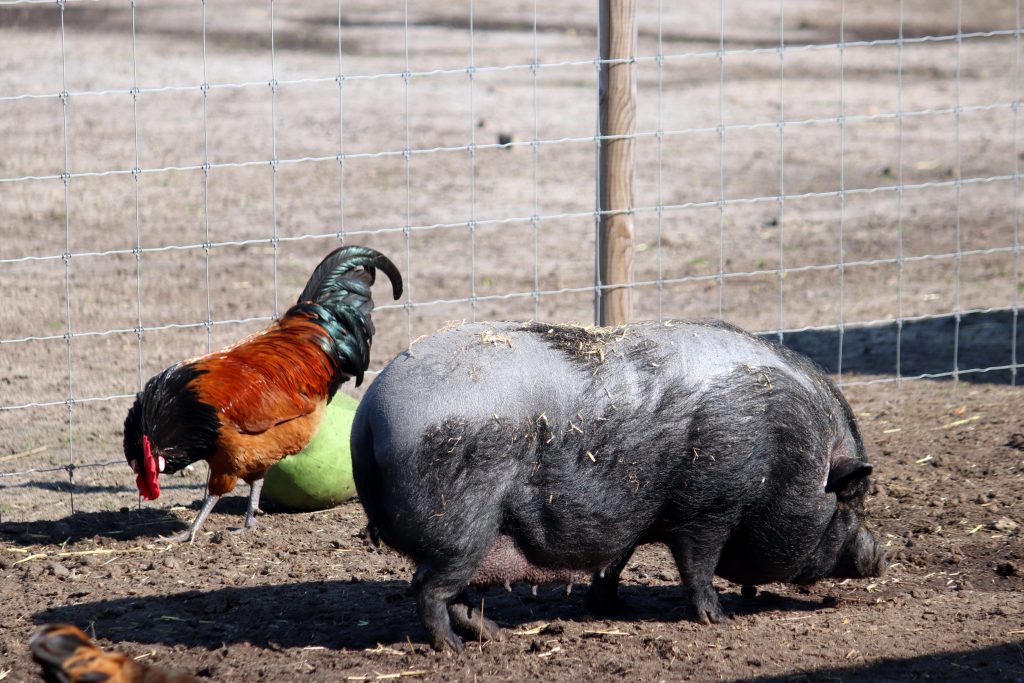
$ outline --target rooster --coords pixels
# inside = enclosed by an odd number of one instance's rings
[[[135,473],[139,494],[148,501],[159,497],[158,474],[172,474],[202,459],[209,464],[208,495],[189,529],[165,540],[180,542],[194,539],[219,498],[234,489],[239,478],[250,484],[248,508],[241,532],[254,526],[264,474],[276,461],[302,450],[316,433],[326,407],[341,384],[354,376],[358,387],[369,364],[369,351],[374,330],[370,315],[374,304],[369,293],[378,267],[390,278],[395,300],[402,295],[402,278],[394,264],[379,252],[365,247],[349,246],[337,248],[317,266],[294,306],[270,327],[220,351],[177,363],[150,379],[126,415],[123,443],[126,458]]]
[[[140,663],[124,654],[116,652],[105,652],[93,644],[83,631],[70,624],[54,624],[44,626],[31,637],[29,645],[33,658],[43,669],[43,679],[48,683],[199,683],[199,679],[193,676],[168,672]]]

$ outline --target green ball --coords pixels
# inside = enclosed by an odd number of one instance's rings
[[[319,429],[304,449],[298,453],[284,458],[269,469],[265,476],[262,496],[287,508],[308,511],[331,508],[352,497],[356,493],[352,472],[350,449],[350,438],[352,423],[358,402],[349,396],[338,393],[327,407]]]

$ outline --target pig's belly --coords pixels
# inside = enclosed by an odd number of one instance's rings
[[[635,524],[623,523],[623,517],[599,521],[594,524],[559,524],[554,526],[534,525],[516,532],[506,529],[499,533],[475,574],[472,583],[476,585],[499,585],[522,581],[534,584],[559,583],[570,583],[592,573],[603,571],[639,543],[658,542],[657,524],[651,524],[635,515],[631,520],[647,530],[638,538]]]
[[[536,585],[552,583],[561,583],[570,584],[583,578],[584,572],[577,568],[551,567],[535,564],[529,560],[513,538],[505,534],[499,534],[484,560],[478,567],[470,583],[477,586],[500,585],[507,585],[521,581]]]

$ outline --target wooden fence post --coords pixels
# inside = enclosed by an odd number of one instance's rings
[[[600,131],[602,139],[599,158],[599,206],[601,213],[598,234],[598,284],[605,287],[597,290],[597,321],[599,325],[617,325],[626,323],[630,317],[630,288],[615,285],[628,285],[632,279],[634,184],[634,159],[636,108],[635,58],[637,45],[636,0],[601,0],[599,36],[601,61],[612,60],[617,63],[600,65]]]

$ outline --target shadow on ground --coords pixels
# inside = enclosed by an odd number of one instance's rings
[[[362,581],[330,580],[244,587],[228,586],[207,591],[191,590],[167,595],[118,598],[51,608],[37,612],[32,618],[37,624],[63,622],[94,625],[96,635],[118,641],[206,648],[242,643],[265,649],[319,647],[360,650],[382,643],[427,643],[426,633],[420,625],[412,595],[407,580]],[[501,588],[472,593],[470,600],[476,605],[482,598],[486,615],[513,632],[527,622],[564,620],[582,622],[592,619],[584,606],[586,587],[581,585],[567,598],[563,588],[544,588],[535,597],[527,586],[518,586],[510,593]],[[629,606],[616,621],[675,621],[686,617],[679,588],[674,585],[646,586],[622,586],[621,595]],[[749,600],[729,591],[721,596],[727,612],[745,615],[767,612],[797,613],[825,609],[817,598],[796,599],[767,592]]]
[[[148,540],[156,540],[157,536],[175,534],[188,526],[169,511],[151,508],[133,509],[124,508],[120,511],[78,512],[61,520],[51,521],[9,522],[0,523],[0,538],[20,546],[43,545],[60,545],[66,542],[74,543],[87,539],[102,537],[129,540],[140,538]]]
[[[101,537],[129,540],[138,539],[156,541],[158,536],[175,534],[188,528],[188,524],[168,510],[149,507],[135,508],[124,507],[118,511],[78,512],[62,519],[52,521],[0,522],[0,538],[22,546],[45,544],[59,545],[66,542],[74,542]],[[231,522],[233,527],[240,523],[246,512],[248,501],[247,496],[234,495],[224,497],[217,503],[216,512],[221,515],[232,515],[238,518],[238,523]],[[276,515],[303,514],[268,501],[261,508]],[[202,498],[198,498],[186,506],[197,513],[202,503]],[[83,487],[76,485],[75,493],[92,492],[93,487]],[[216,531],[219,527],[203,527],[208,531]]]
[[[759,683],[797,683],[805,681],[829,681],[886,683],[897,681],[960,681],[973,680],[1019,682],[1024,680],[1024,641],[959,652],[944,652],[900,659],[885,660],[867,665],[824,669],[802,673],[794,673],[743,680]]]
[[[1000,309],[991,311],[967,313],[960,316],[958,328],[956,315],[939,316],[927,319],[868,326],[849,326],[842,330],[810,330],[786,333],[783,340],[785,346],[811,358],[830,373],[880,374],[907,377],[924,376],[950,380],[955,370],[963,381],[1009,384],[1013,381],[1012,371],[1004,368],[1024,359],[1024,318],[1012,309]],[[765,332],[764,338],[778,340],[778,335]],[[1014,358],[1014,341],[1022,347]]]

